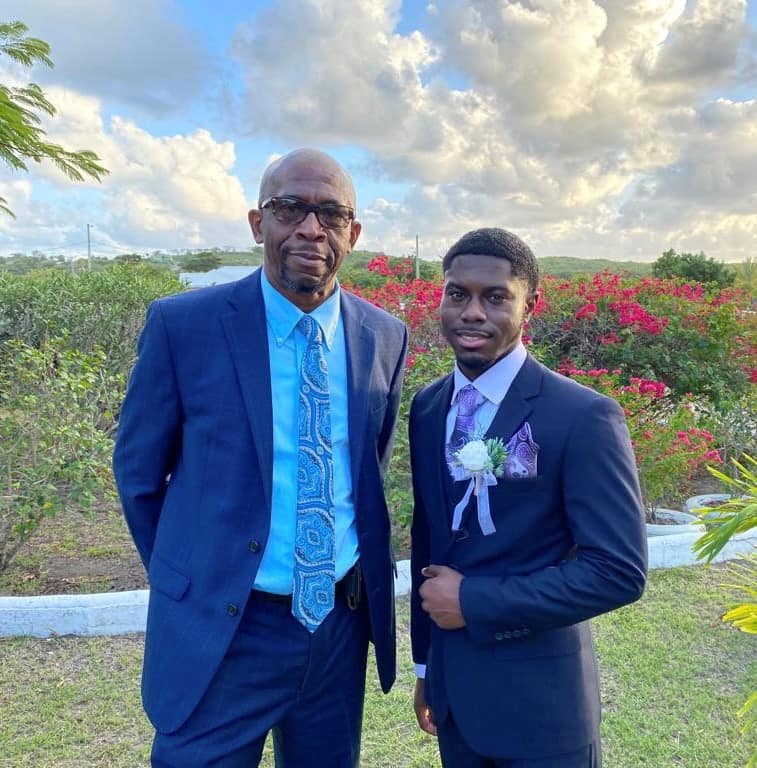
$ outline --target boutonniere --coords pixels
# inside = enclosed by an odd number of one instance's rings
[[[449,467],[454,480],[471,480],[461,501],[456,505],[453,515],[452,530],[459,530],[462,519],[462,514],[473,493],[476,497],[479,524],[484,535],[490,535],[496,531],[491,515],[489,503],[488,488],[497,484],[497,478],[504,476],[504,465],[508,449],[500,438],[471,440],[453,454],[454,463]]]

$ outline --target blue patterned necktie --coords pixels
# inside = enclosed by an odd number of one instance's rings
[[[308,341],[302,361],[299,398],[297,508],[292,613],[309,632],[314,632],[334,606],[335,579],[333,481],[330,406],[327,363],[324,355],[322,333],[319,324],[309,315],[304,315],[296,325]]]
[[[457,396],[457,403],[458,409],[453,429],[446,450],[447,461],[451,466],[455,461],[455,453],[474,437],[475,431],[475,413],[485,400],[483,396],[471,383],[460,389]]]

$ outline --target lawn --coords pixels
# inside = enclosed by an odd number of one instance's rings
[[[719,585],[728,578],[722,567],[696,567],[652,572],[647,592],[640,602],[594,621],[603,685],[605,768],[741,768],[757,745],[740,734],[734,712],[757,684],[757,660],[754,638],[720,624],[718,617],[727,598]],[[139,678],[142,636],[112,638],[54,638],[46,640],[19,639],[0,641],[0,768],[75,768],[86,766],[123,768],[147,765],[151,732],[139,705]],[[438,767],[434,742],[415,727],[412,709],[413,677],[407,635],[408,603],[405,597],[398,602],[400,668],[396,685],[388,696],[381,695],[374,671],[370,670],[361,766],[367,768]],[[273,766],[269,752],[262,765]]]

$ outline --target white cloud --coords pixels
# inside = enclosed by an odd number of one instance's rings
[[[79,211],[72,224],[65,195],[59,196],[57,203],[34,199],[26,179],[23,183],[11,177],[10,194],[0,191],[9,200],[17,218],[15,222],[3,222],[5,232],[20,239],[30,238],[40,222],[42,210],[46,222],[44,242],[59,245],[66,242],[66,233],[74,226],[78,243],[83,222],[94,221],[102,237],[132,248],[168,248],[209,246],[242,240],[245,236],[247,203],[245,191],[233,171],[236,156],[232,142],[217,142],[207,130],[199,129],[189,134],[160,137],[152,135],[131,121],[115,116],[105,125],[99,100],[52,86],[47,92],[58,111],[54,119],[47,121],[48,139],[69,148],[86,147],[96,152],[110,172],[99,185],[91,180],[75,187],[49,163],[32,164],[30,177],[63,190],[92,208]],[[85,196],[85,190],[97,189],[101,193],[97,203]],[[57,221],[58,233],[50,232],[50,221]]]
[[[3,15],[6,20],[19,19],[27,25],[30,36],[41,38],[49,44],[55,69],[50,72],[41,67],[35,71],[35,79],[44,84],[53,82],[109,100],[138,106],[152,114],[161,115],[181,109],[200,92],[209,88],[218,71],[201,37],[184,25],[181,5],[171,0],[3,0]]]
[[[440,253],[463,232],[475,226],[500,225],[521,233],[544,255],[656,256],[669,246],[732,259],[754,251],[757,202],[757,111],[751,90],[757,70],[757,36],[746,20],[746,0],[443,0],[430,7],[420,30],[406,30],[401,0],[354,0],[348,8],[330,0],[283,0],[264,4],[235,34],[229,46],[244,83],[243,93],[226,92],[230,124],[246,126],[235,145],[217,139],[204,124],[163,137],[149,133],[146,122],[111,107],[108,83],[114,82],[112,93],[132,101],[191,110],[205,97],[205,54],[193,57],[189,31],[165,16],[176,4],[139,0],[139,23],[112,0],[66,2],[65,9],[92,9],[115,53],[96,47],[93,72],[84,71],[81,37],[65,28],[63,82],[68,91],[49,90],[62,110],[54,132],[65,143],[95,149],[112,172],[102,186],[103,215],[115,238],[158,245],[247,243],[245,194],[234,170],[236,149],[246,142],[260,149],[249,164],[256,170],[266,156],[291,146],[314,145],[362,158],[356,174],[364,246],[405,254],[420,234],[422,254]],[[371,200],[360,189],[364,177],[377,189],[382,179],[407,190],[399,197],[378,193]],[[120,34],[145,61],[133,61],[117,40]],[[38,18],[50,3],[28,0]],[[53,185],[65,184],[49,170],[39,174]],[[36,195],[15,190],[21,208]],[[50,17],[62,24],[57,3]]]

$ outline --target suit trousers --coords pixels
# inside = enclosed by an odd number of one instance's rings
[[[543,758],[503,758],[482,756],[474,752],[465,740],[451,714],[441,723],[437,723],[437,732],[441,759],[443,768],[601,768],[601,745],[598,740],[570,753],[560,754]]]
[[[276,768],[357,768],[359,759],[369,627],[365,601],[355,611],[348,608],[344,599],[337,598],[335,607],[312,635],[291,614],[291,603],[267,600],[264,595],[253,591],[231,644],[206,693],[186,723],[174,733],[156,733],[152,753],[152,768],[254,768],[259,765],[267,734],[272,730]]]

